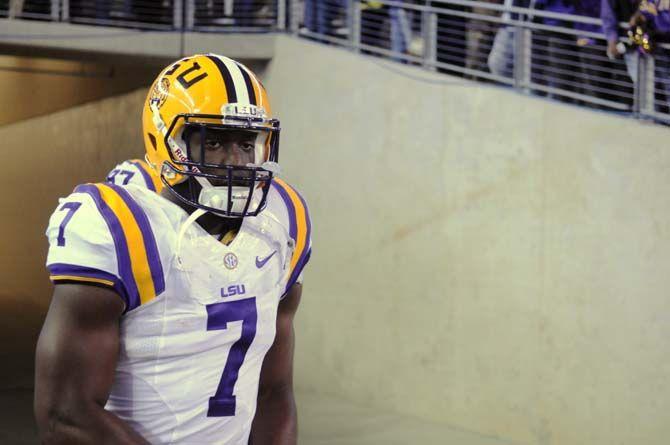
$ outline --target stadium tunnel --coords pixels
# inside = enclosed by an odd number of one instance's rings
[[[305,290],[297,321],[296,380],[302,444],[402,444],[521,445],[666,443],[670,432],[666,413],[670,408],[669,300],[670,200],[668,129],[662,126],[530,96],[285,35],[232,35],[223,39],[211,34],[185,48],[221,52],[249,63],[260,74],[282,122],[281,163],[285,174],[305,195],[312,217],[314,254],[305,275]],[[143,156],[139,117],[148,84],[171,54],[151,54],[153,35],[125,37],[147,39],[147,45],[100,38],[113,49],[92,48],[83,38],[3,41],[6,66],[3,97],[10,97],[0,118],[0,136],[9,159],[3,177],[4,199],[0,261],[4,276],[1,302],[2,382],[0,442],[19,445],[37,443],[31,411],[34,345],[49,302],[51,287],[44,267],[47,245],[43,232],[59,197],[67,195],[77,183],[98,181],[119,161]],[[77,25],[41,23],[10,31],[16,33],[83,32]],[[81,76],[60,75],[48,89],[37,87],[57,70],[92,73],[87,91],[80,90]],[[185,44],[172,42],[176,57]],[[32,103],[21,115],[10,111]],[[2,26],[18,26],[16,22],[0,20]],[[23,92],[12,97],[11,87]]]

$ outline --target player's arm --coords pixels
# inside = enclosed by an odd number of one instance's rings
[[[113,382],[119,347],[119,319],[124,309],[124,303],[112,289],[79,284],[58,284],[55,289],[50,307],[37,344],[34,410],[42,444],[66,444],[70,445],[89,444],[117,444],[132,445],[150,443],[145,440],[114,414],[104,409]]]
[[[294,317],[300,302],[302,286],[299,282],[291,286],[286,295],[279,304],[275,339],[264,360],[261,372],[256,414],[252,426],[250,438],[250,445],[295,445],[297,441],[297,413],[293,389],[293,359],[295,338],[293,324]]]

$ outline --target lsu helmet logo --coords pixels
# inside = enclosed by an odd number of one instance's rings
[[[152,91],[150,99],[150,104],[155,106],[160,109],[167,99],[168,97],[170,87],[170,83],[169,78],[163,77],[160,81],[156,83]]]
[[[266,113],[264,108],[254,105],[249,104],[233,103],[224,104],[221,108],[221,113],[225,120],[225,116],[230,116],[252,118],[258,118],[263,119],[267,117]]]

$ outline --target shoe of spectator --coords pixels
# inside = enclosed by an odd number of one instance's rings
[[[220,18],[214,18],[208,21],[211,22],[209,23],[220,25],[226,25],[230,26],[235,24],[235,19],[231,17],[222,17]]]
[[[424,41],[422,37],[417,37],[412,38],[408,46],[407,51],[410,54],[416,56],[423,56],[424,52]]]
[[[255,17],[260,19],[269,18],[273,18],[274,16],[272,8],[268,5],[264,5],[256,12],[254,14]]]

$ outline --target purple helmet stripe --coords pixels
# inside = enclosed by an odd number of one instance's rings
[[[76,187],[74,193],[85,193],[92,197],[99,211],[106,223],[109,229],[113,239],[115,247],[119,272],[120,277],[127,291],[128,301],[126,311],[131,310],[140,305],[139,292],[131,268],[131,263],[127,240],[123,231],[119,220],[112,210],[105,202],[102,198],[99,189],[93,184],[86,184]]]

